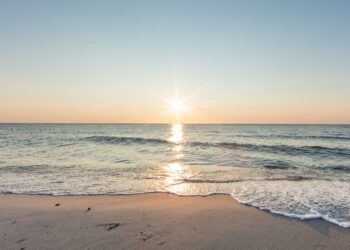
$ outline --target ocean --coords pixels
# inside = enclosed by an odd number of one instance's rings
[[[89,195],[110,194],[129,194],[155,192],[166,192],[181,195],[192,195],[229,194],[239,202],[278,214],[303,219],[321,218],[343,227],[350,227],[350,125],[186,125],[80,124],[0,124],[0,193],[7,194]]]

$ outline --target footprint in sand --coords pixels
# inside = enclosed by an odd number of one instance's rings
[[[97,227],[101,227],[105,228],[106,231],[110,231],[115,229],[120,226],[120,223],[108,223],[104,224],[98,224]]]
[[[162,241],[164,242],[160,242],[158,245],[160,246],[165,244],[166,243],[168,242],[166,241]]]
[[[139,236],[141,240],[145,242],[146,241],[152,238],[153,236],[153,234],[149,234],[142,232],[139,233],[142,235]]]
[[[26,240],[25,238],[18,240],[17,243],[20,243]]]

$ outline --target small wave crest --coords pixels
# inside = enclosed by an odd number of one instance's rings
[[[275,178],[255,179],[230,179],[226,180],[208,179],[182,179],[180,180],[186,183],[211,183],[216,184],[227,183],[231,183],[250,182],[256,182],[275,181],[296,181],[315,180],[321,180],[319,179],[301,176],[288,176],[286,177],[281,178],[275,177]],[[324,180],[328,180],[326,179],[321,179]]]
[[[334,140],[349,141],[350,139],[350,137],[346,136],[338,135],[340,136],[334,135],[309,135],[305,136],[301,135],[275,135],[271,134],[267,135],[257,135],[253,134],[255,135],[240,135],[237,137],[247,138],[251,138],[268,139],[275,138],[286,139],[305,140],[305,139],[310,140]]]
[[[338,166],[333,166],[323,167],[322,170],[329,170],[333,171],[346,173],[350,173],[350,166],[340,165],[336,165]]]
[[[93,136],[85,138],[85,140],[92,141],[100,143],[120,144],[133,144],[131,143],[144,144],[150,143],[157,144],[168,143],[168,141],[160,139],[153,138],[133,137],[126,137],[108,136]]]
[[[221,142],[217,143],[201,142],[190,142],[191,146],[212,147],[216,147],[228,149],[236,149],[234,150],[244,149],[268,153],[282,153],[297,156],[301,154],[310,154],[315,155],[315,154],[343,156],[350,156],[350,150],[343,148],[333,148],[321,146],[302,146],[278,145],[251,144],[243,144],[232,142]]]
[[[280,145],[251,144],[247,143],[225,142],[211,142],[191,141],[187,141],[182,143],[194,147],[209,148],[213,148],[213,147],[226,149],[237,150],[246,150],[262,152],[267,153],[279,153],[286,154],[294,156],[305,155],[316,155],[329,156],[329,155],[341,157],[350,157],[350,150],[346,148],[342,148],[334,147],[336,148],[321,146],[294,146],[282,144]],[[116,144],[127,144],[125,145],[134,144],[172,144],[173,142],[163,139],[154,138],[136,137],[103,136],[92,136],[83,139],[85,140],[99,143]],[[266,166],[268,168],[279,167],[273,166]]]

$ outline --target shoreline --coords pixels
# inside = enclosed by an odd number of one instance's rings
[[[213,193],[205,195],[183,195],[169,192],[165,192],[155,191],[156,192],[132,193],[128,193],[122,194],[124,193],[114,194],[79,194],[77,195],[71,194],[55,195],[57,194],[23,193],[0,193],[0,197],[8,195],[29,196],[37,196],[60,197],[102,197],[107,196],[105,197],[123,196],[148,195],[157,194],[174,195],[180,197],[207,197],[219,195],[220,196],[229,196],[235,202],[239,204],[244,206],[251,207],[260,211],[269,213],[275,216],[280,216],[284,217],[303,221],[314,220],[321,220],[327,223],[346,229],[350,229],[350,226],[343,226],[337,221],[330,219],[328,219],[321,215],[304,215],[302,216],[294,214],[288,214],[281,212],[277,211],[273,211],[269,209],[265,209],[246,203],[241,202],[231,195],[226,193]]]
[[[183,196],[167,193],[148,193],[146,194],[111,194],[71,196],[65,196],[26,194],[0,194],[0,249],[48,249],[62,249],[159,249],[174,249],[178,248],[191,249],[240,249],[244,248],[255,249],[312,249],[316,248],[329,249],[348,249],[350,245],[350,230],[325,221],[321,219],[301,220],[271,213],[252,206],[241,204],[228,194],[213,194],[206,196]]]

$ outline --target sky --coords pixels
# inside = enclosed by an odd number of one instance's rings
[[[350,1],[284,1],[252,1],[159,0],[92,1],[36,1],[0,0],[0,122],[11,122],[154,123],[345,123],[350,124]],[[178,99],[186,99],[186,105],[192,108],[183,111],[177,120],[175,112],[165,112],[168,108],[165,99],[174,99],[177,92]]]

